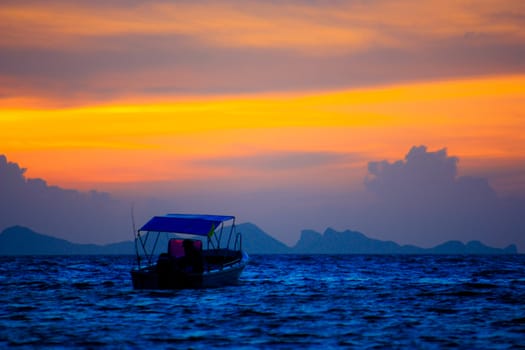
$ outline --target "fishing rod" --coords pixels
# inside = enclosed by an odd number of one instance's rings
[[[140,240],[142,245],[142,239],[141,241],[139,236],[138,238],[138,233],[136,230],[135,220],[134,215],[134,205],[132,202],[131,209],[131,214],[132,226],[134,241],[135,250],[137,259],[137,263],[139,268],[141,267],[140,264],[141,260],[137,244],[137,239]],[[144,245],[143,248],[144,250]]]

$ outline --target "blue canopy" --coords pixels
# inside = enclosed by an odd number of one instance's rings
[[[150,219],[145,225],[141,227],[139,231],[167,232],[172,233],[181,233],[205,236],[213,232],[222,222],[235,219],[235,216],[210,215],[189,214],[168,214],[164,216],[156,216]]]

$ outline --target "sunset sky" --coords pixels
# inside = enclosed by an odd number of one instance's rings
[[[358,206],[357,202],[339,200],[339,196],[365,193],[365,179],[370,177],[368,162],[403,160],[413,146],[425,145],[430,153],[446,148],[449,156],[457,157],[458,175],[485,179],[498,196],[525,198],[525,2],[520,0],[390,1],[110,1],[1,1],[0,16],[0,153],[27,170],[26,177],[43,179],[50,185],[85,191],[93,189],[122,197],[148,196],[174,202],[165,210],[200,211],[238,215],[242,221],[253,221],[288,243],[293,243],[305,226],[370,229],[366,224],[356,227],[342,213]],[[415,239],[401,235],[392,238],[379,229],[369,235],[409,243],[439,242],[441,237]],[[507,240],[491,242],[500,245],[525,241],[521,225]],[[275,211],[288,211],[278,222],[266,223]],[[303,201],[318,201],[318,205],[302,212]],[[222,207],[218,198],[231,203]]]

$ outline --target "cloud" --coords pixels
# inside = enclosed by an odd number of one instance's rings
[[[105,243],[131,239],[130,206],[113,198],[109,194],[93,191],[85,193],[73,190],[68,190],[53,186],[49,186],[43,179],[27,179],[24,174],[26,169],[20,168],[18,164],[9,162],[4,155],[0,155],[0,230],[13,225],[22,225],[27,226],[37,231],[81,243]]]
[[[425,41],[461,36],[467,32],[481,32],[504,36],[507,40],[520,42],[523,38],[522,21],[525,10],[519,1],[489,1],[483,6],[471,7],[468,1],[399,1],[394,4],[382,1],[364,3],[360,1],[321,3],[314,2],[292,1],[285,4],[265,1],[232,1],[218,2],[209,1],[175,2],[161,1],[153,3],[137,3],[78,1],[73,4],[69,1],[62,1],[23,3],[4,2],[0,14],[3,25],[11,30],[10,34],[0,39],[0,46],[50,46],[78,48],[85,44],[80,38],[98,38],[117,35],[184,35],[207,46],[234,47],[276,48],[292,51],[302,51],[310,55],[349,51],[353,52],[366,50],[372,47],[413,47]],[[468,17],[460,15],[450,17],[450,13],[463,14],[468,11]],[[40,31],[31,31],[27,29],[36,27]]]
[[[399,197],[404,195],[408,192],[415,196],[420,196],[426,198],[438,195],[445,190],[450,190],[455,184],[457,173],[457,165],[458,159],[454,157],[448,157],[446,148],[435,152],[428,152],[425,146],[413,147],[406,156],[405,161],[398,161],[391,163],[387,161],[375,162],[368,163],[368,170],[370,175],[366,180],[366,188],[373,193],[377,194],[380,199],[387,201],[396,201]]]
[[[7,2],[0,4],[0,32],[10,34],[0,37],[0,93],[9,96],[46,96],[51,99],[72,101],[73,96],[81,103],[86,100],[98,102],[122,96],[137,95],[141,96],[245,92],[336,89],[367,85],[398,83],[404,81],[524,72],[524,33],[522,24],[525,10],[519,1],[490,1],[483,6],[471,7],[467,1],[436,2],[399,1],[395,3],[383,2],[289,2],[285,4],[261,1],[239,2],[182,2],[128,3],[113,1],[108,3],[55,1],[51,2]]]
[[[411,148],[404,160],[393,161],[369,162],[369,174],[365,182],[366,190],[374,196],[374,201],[365,210],[365,216],[370,219],[362,222],[365,232],[371,232],[383,238],[401,240],[402,242],[430,246],[449,240],[457,239],[465,241],[478,240],[499,246],[516,243],[523,249],[525,245],[525,200],[502,198],[495,192],[486,179],[458,175],[458,158],[448,156],[446,148],[430,153],[425,146]]]
[[[449,156],[446,148],[431,152],[424,146],[412,147],[403,160],[391,161],[373,161],[369,163],[363,190],[346,187],[339,180],[355,172],[355,164],[361,164],[362,155],[325,152],[264,153],[250,157],[211,158],[206,161],[196,161],[198,166],[234,169],[224,179],[212,178],[183,182],[159,183],[155,193],[164,193],[163,199],[143,198],[123,199],[139,187],[147,193],[147,184],[130,184],[118,197],[102,192],[82,192],[50,186],[42,179],[27,179],[23,168],[0,155],[0,230],[12,225],[26,225],[38,231],[77,242],[104,243],[131,239],[130,206],[135,202],[137,226],[153,215],[168,212],[203,212],[232,214],[237,216],[239,222],[252,221],[279,239],[291,245],[295,243],[301,229],[310,228],[323,231],[328,226],[336,228],[359,230],[372,237],[428,247],[450,240],[480,240],[487,244],[502,247],[515,242],[521,252],[525,249],[525,198],[506,198],[497,194],[486,179],[459,175],[460,158]],[[258,173],[265,170],[271,179],[281,174],[291,174],[284,183],[262,186],[259,177],[238,177],[237,172]]]

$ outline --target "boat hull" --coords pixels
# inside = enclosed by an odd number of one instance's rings
[[[159,270],[157,266],[151,266],[139,269],[135,269],[131,271],[132,280],[134,289],[176,289],[199,288],[211,288],[237,284],[240,276],[243,270],[246,265],[246,261],[242,261],[237,264],[219,269],[207,271],[200,273],[185,272],[180,270],[165,271]]]

